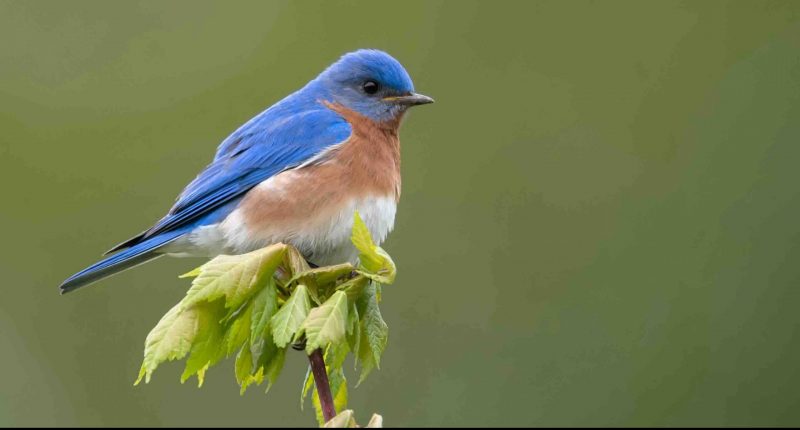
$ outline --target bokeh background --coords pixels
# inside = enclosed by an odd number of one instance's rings
[[[305,364],[302,354],[290,355],[282,377],[267,396],[255,388],[240,398],[229,361],[211,370],[203,388],[178,382],[181,364],[163,365],[150,385],[133,388],[146,334],[188,288],[177,276],[203,260],[162,259],[64,297],[55,288],[67,276],[95,260],[108,247],[150,225],[165,212],[184,185],[210,160],[217,144],[245,120],[302,85],[343,53],[363,46],[385,49],[405,64],[420,91],[434,96],[438,103],[415,110],[403,125],[403,194],[395,230],[385,246],[399,265],[398,283],[385,289],[383,312],[391,331],[382,369],[350,394],[351,404],[363,422],[376,410],[393,426],[558,425],[643,426],[800,425],[800,107],[800,1],[601,1],[205,2],[1,1],[0,6],[0,299],[0,425],[169,426],[314,426],[310,404],[301,412],[298,402]]]

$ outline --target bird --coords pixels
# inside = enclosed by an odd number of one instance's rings
[[[349,262],[357,264],[358,254],[350,240],[354,211],[358,211],[377,244],[384,241],[393,228],[401,191],[399,126],[409,108],[435,102],[432,98],[416,92],[409,74],[399,61],[384,51],[373,49],[360,49],[343,55],[304,86],[256,115],[237,129],[220,143],[212,160],[182,191],[167,214],[143,232],[111,248],[101,260],[67,278],[58,288],[64,294],[165,255],[180,257],[213,257],[223,254],[243,254],[276,243],[292,244],[315,267]]]

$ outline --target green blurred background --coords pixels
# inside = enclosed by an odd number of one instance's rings
[[[351,393],[351,404],[362,421],[378,410],[389,425],[601,425],[800,425],[800,172],[800,1],[664,1],[391,2],[1,1],[0,6],[0,218],[2,293],[0,300],[0,425],[171,426],[240,425],[244,426],[315,425],[312,411],[297,404],[306,364],[301,354],[290,355],[283,375],[268,396],[256,388],[240,398],[229,361],[210,371],[203,389],[179,384],[180,363],[162,366],[149,386],[133,387],[147,333],[188,287],[175,276],[203,261],[163,259],[64,297],[55,288],[67,276],[95,260],[103,250],[148,226],[165,212],[179,191],[211,158],[216,145],[242,122],[308,81],[342,53],[365,46],[385,49],[406,65],[419,91],[435,96],[437,103],[414,111],[403,127],[403,194],[395,230],[385,246],[399,265],[398,283],[385,289],[383,311],[392,333],[381,371]]]

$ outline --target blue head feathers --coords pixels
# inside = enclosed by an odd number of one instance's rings
[[[433,102],[431,98],[414,93],[414,87],[410,77],[402,65],[395,59],[386,53],[378,50],[359,50],[345,55],[325,70],[312,82],[316,88],[323,91],[333,101],[377,121],[387,121],[395,118],[410,106]]]

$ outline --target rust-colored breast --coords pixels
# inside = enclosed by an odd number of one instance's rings
[[[335,154],[354,168],[349,172],[352,176],[350,184],[357,188],[376,191],[383,195],[393,194],[395,199],[399,200],[401,183],[400,172],[400,144],[398,134],[399,118],[394,121],[380,123],[371,120],[353,111],[338,105],[324,102],[324,104],[344,117],[352,127],[353,131],[349,140],[336,149],[340,154]]]
[[[398,202],[401,190],[400,167],[400,145],[397,130],[398,123],[377,123],[357,113],[337,105],[325,103],[327,107],[337,112],[352,125],[352,134],[346,141],[332,148],[316,163],[283,172],[261,183],[247,194],[239,207],[248,229],[260,231],[268,235],[290,234],[327,222],[355,199],[374,197],[390,197]]]

